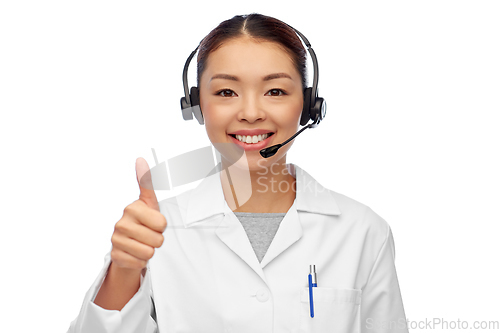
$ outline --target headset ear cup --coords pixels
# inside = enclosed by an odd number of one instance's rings
[[[198,88],[193,86],[190,91],[190,95],[192,111],[195,117],[198,121],[200,124],[204,124],[203,114],[202,113],[200,105],[199,91]]]
[[[311,96],[312,88],[309,87],[304,90],[304,95],[303,93],[304,100],[302,113],[300,123],[301,127],[302,126],[306,125],[309,120],[310,119],[311,119],[310,111],[311,103]]]
[[[317,114],[318,119],[317,123],[318,123],[324,119],[326,115],[326,102],[323,98],[319,97],[317,98],[316,98],[314,110],[315,116],[315,118]]]
[[[326,114],[326,103],[325,103],[323,98],[319,97],[316,97],[314,101],[314,105],[312,105],[311,110],[311,119],[317,123],[318,124],[324,117],[325,112]]]
[[[190,91],[191,106],[199,105],[199,92],[198,88],[193,86]]]
[[[186,97],[182,97],[180,100],[181,105],[182,115],[184,120],[189,120],[193,119],[193,115],[191,111],[191,107],[189,103],[187,102]]]

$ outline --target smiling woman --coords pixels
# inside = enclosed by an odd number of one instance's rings
[[[123,333],[144,332],[334,332],[341,333],[379,331],[379,324],[385,322],[406,323],[394,262],[394,243],[389,225],[367,206],[324,187],[297,165],[286,162],[287,152],[292,146],[292,141],[274,154],[263,157],[258,151],[294,137],[303,119],[317,121],[322,99],[311,102],[313,88],[306,88],[306,52],[294,29],[277,19],[257,14],[232,17],[223,22],[203,39],[199,46],[198,65],[198,86],[192,88],[193,105],[199,106],[199,122],[204,125],[210,141],[219,150],[221,159],[216,172],[209,175],[194,189],[158,203],[149,178],[148,190],[141,185],[141,199],[127,207],[112,236],[113,248],[100,274],[87,294],[80,315],[71,325],[70,332],[119,332]],[[136,170],[138,183],[149,168],[147,164],[138,158]],[[390,332],[407,332],[406,327],[393,327]],[[181,102],[192,110],[187,94]],[[317,63],[313,86],[317,85]],[[235,149],[242,154],[231,154]]]

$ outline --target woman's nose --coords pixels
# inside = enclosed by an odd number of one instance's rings
[[[252,123],[258,120],[262,120],[266,118],[266,113],[258,99],[259,98],[253,97],[248,97],[243,99],[240,111],[238,114],[238,118],[241,122],[241,120],[245,120]]]

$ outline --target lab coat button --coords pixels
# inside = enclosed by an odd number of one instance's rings
[[[257,292],[256,296],[258,301],[262,302],[266,302],[269,298],[269,294],[267,290],[263,289],[262,289],[258,291]]]

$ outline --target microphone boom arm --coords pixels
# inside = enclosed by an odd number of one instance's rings
[[[318,122],[314,122],[305,126],[291,137],[284,142],[280,144],[279,144],[260,150],[260,153],[262,157],[267,158],[272,156],[275,155],[278,150],[292,140],[307,128],[314,128],[318,126]]]

